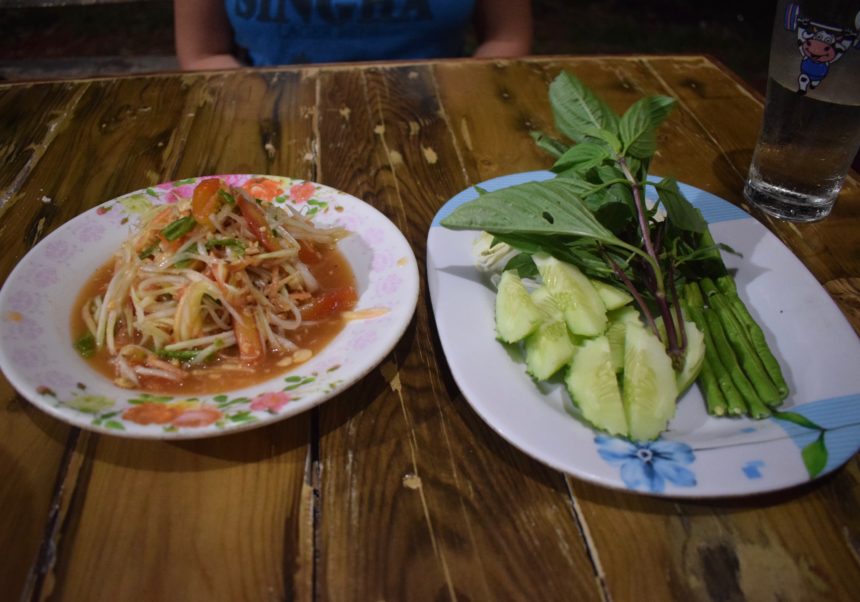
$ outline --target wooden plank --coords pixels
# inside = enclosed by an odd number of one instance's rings
[[[16,227],[7,231],[4,224],[0,230],[5,252],[0,259],[1,270],[10,269],[33,243],[50,233],[54,228],[89,208],[124,193],[160,182],[163,176],[165,152],[171,148],[175,136],[176,116],[180,114],[186,93],[178,80],[140,77],[139,79],[109,80],[78,84],[80,98],[56,126],[58,130],[36,164],[28,170],[23,181],[13,192],[7,202],[6,211],[14,211]]]
[[[58,132],[63,129],[86,86],[67,84],[0,86],[0,169],[0,218],[8,207],[8,201],[20,186]]]
[[[58,559],[53,573],[47,576],[43,595],[58,599],[187,599],[202,596],[212,600],[309,599],[312,594],[312,488],[305,479],[311,431],[309,413],[263,428],[211,440],[170,443],[128,440],[94,435],[84,447],[82,465],[67,485],[79,492],[62,518],[62,529],[57,535]],[[289,151],[292,136],[312,140],[312,125],[300,114],[299,105],[314,96],[314,82],[291,77],[208,78],[203,76],[184,79],[155,78],[117,82],[114,97],[101,101],[121,117],[115,122],[100,120],[110,139],[90,140],[91,118],[86,112],[75,124],[79,152],[88,156],[107,148],[118,160],[114,167],[125,191],[130,181],[153,181],[210,172],[283,170],[288,173],[308,173],[307,165],[300,156]],[[212,117],[226,111],[230,127]],[[140,111],[151,102],[161,102],[157,109]],[[261,145],[261,131],[274,137]],[[294,128],[288,137],[281,128]],[[137,159],[126,165],[124,157]]]
[[[4,376],[0,375],[0,474],[4,475],[0,489],[0,505],[4,510],[0,519],[0,541],[6,550],[14,549],[0,565],[0,591],[15,597],[32,591],[36,583],[35,565],[44,551],[43,545],[51,517],[55,515],[58,496],[58,478],[68,461],[67,450],[71,429],[42,413],[16,393]],[[26,232],[20,226],[18,205],[11,201],[58,132],[64,128],[84,88],[80,86],[47,85],[37,86],[0,87],[0,185],[0,246],[4,251],[0,256],[0,284],[5,281],[20,256],[40,240],[42,234],[37,226]]]
[[[444,367],[433,360],[438,348],[431,331],[428,304],[420,302],[415,323],[381,368],[355,387],[354,395],[342,396],[321,409],[321,495],[318,593],[325,599],[525,599],[539,591],[546,599],[597,599],[599,595],[562,478],[508,446],[475,415],[459,395]],[[321,172],[326,183],[344,187],[386,212],[411,240],[423,272],[425,231],[441,203],[464,187],[463,166],[437,97],[435,82],[427,66],[325,73],[321,77]],[[368,400],[356,409],[356,399]]]
[[[180,147],[169,158],[171,177],[178,179],[201,175],[235,173],[270,174],[309,179],[315,179],[315,146],[314,123],[315,79],[312,72],[304,73],[298,70],[272,71],[247,71],[206,75],[182,75],[181,79],[189,88],[190,98],[186,110],[187,123],[175,141]]]
[[[494,177],[520,171],[545,168],[551,164],[549,156],[536,147],[528,132],[534,130],[553,132],[554,128],[547,98],[547,87],[551,81],[543,62],[526,63],[500,61],[496,62],[465,62],[440,64],[434,69],[443,104],[456,144],[463,156],[464,165],[472,184]]]
[[[0,541],[6,552],[0,567],[0,592],[16,599],[24,592],[32,590],[30,573],[38,558],[57,492],[58,476],[65,462],[65,455],[70,429],[37,410],[15,392],[4,377],[0,377],[0,471],[3,477],[0,481]]]
[[[189,599],[202,596],[210,600],[309,599],[308,579],[299,557],[301,539],[309,537],[302,526],[306,519],[304,472],[309,431],[306,420],[299,419],[222,438],[180,443],[163,443],[99,437],[87,451],[90,462],[80,479],[81,495],[71,507],[62,533],[52,599],[66,600],[143,598],[149,600]]]

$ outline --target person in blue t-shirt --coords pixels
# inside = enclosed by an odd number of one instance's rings
[[[174,0],[176,50],[182,69],[223,69],[243,66],[395,59],[413,59],[463,56],[469,28],[474,27],[478,45],[473,56],[498,58],[528,55],[532,37],[531,0]]]

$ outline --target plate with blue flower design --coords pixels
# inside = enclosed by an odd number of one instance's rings
[[[258,199],[291,207],[321,226],[340,226],[350,233],[337,244],[355,276],[358,298],[350,319],[334,338],[308,361],[306,357],[277,376],[240,389],[223,382],[217,391],[206,395],[159,394],[120,387],[89,364],[73,349],[71,329],[72,310],[77,292],[131,234],[141,214],[155,207],[188,198],[202,177],[160,184],[111,199],[67,222],[44,239],[19,262],[0,289],[0,369],[17,391],[46,413],[75,426],[124,437],[164,439],[188,439],[214,436],[262,426],[298,414],[326,401],[366,375],[391,351],[413,318],[419,287],[417,264],[410,245],[398,228],[379,211],[351,195],[321,184],[273,175],[232,174],[216,176],[233,186],[243,188]]]
[[[497,433],[523,451],[553,468],[604,486],[636,492],[669,497],[731,497],[773,491],[801,484],[836,470],[859,450],[860,436],[860,340],[833,300],[792,252],[753,217],[726,201],[690,185],[680,184],[686,198],[703,212],[715,239],[739,253],[723,255],[726,264],[734,274],[740,294],[781,363],[790,391],[778,415],[764,420],[710,417],[697,386],[691,387],[678,402],[676,414],[659,440],[636,442],[595,431],[577,418],[577,412],[561,384],[536,384],[526,373],[523,361],[495,340],[494,319],[495,289],[488,276],[476,270],[472,248],[477,232],[447,230],[439,223],[458,206],[477,197],[479,189],[491,191],[522,183],[555,177],[551,172],[539,171],[503,176],[466,189],[451,199],[437,212],[427,237],[427,272],[433,310],[442,347],[455,381],[468,402]]]

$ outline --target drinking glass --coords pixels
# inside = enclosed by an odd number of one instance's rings
[[[823,0],[790,2],[783,0],[779,3],[772,35],[769,74],[763,123],[744,189],[744,195],[753,205],[778,218],[796,221],[816,221],[830,214],[851,164],[860,147],[860,9],[860,0]]]

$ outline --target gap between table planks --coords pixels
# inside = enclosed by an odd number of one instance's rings
[[[840,499],[857,500],[857,460],[821,484],[747,503],[682,504],[609,491],[554,473],[509,447],[475,416],[454,387],[433,332],[425,293],[409,333],[378,372],[312,414],[242,436],[182,445],[132,442],[84,434],[68,452],[63,487],[45,486],[38,499],[61,509],[49,544],[57,544],[57,561],[36,567],[45,577],[32,592],[69,599],[145,592],[154,596],[205,591],[213,597],[233,595],[309,598],[428,597],[486,599],[540,592],[548,599],[567,597],[730,599],[777,592],[787,599],[827,596],[837,600],[858,585],[850,538],[857,538],[858,524]],[[274,75],[247,75],[240,83],[216,76],[185,78],[183,86],[142,77],[131,92],[98,80],[72,89],[80,95],[73,109],[88,117],[90,126],[56,133],[9,200],[17,211],[29,211],[27,223],[46,221],[27,244],[15,242],[13,259],[46,234],[57,214],[64,219],[101,200],[156,181],[222,171],[269,171],[313,178],[363,197],[386,213],[411,239],[423,271],[425,231],[438,204],[467,185],[504,173],[544,167],[547,162],[528,139],[528,128],[547,129],[546,85],[559,67],[569,66],[620,110],[644,92],[668,92],[684,101],[664,133],[657,165],[671,173],[736,202],[744,162],[726,165],[726,132],[739,134],[738,149],[751,148],[756,119],[721,130],[705,100],[685,97],[693,87],[672,79],[669,72],[724,89],[737,109],[757,116],[760,105],[730,88],[737,85],[706,60],[668,59],[551,60],[500,64],[490,70],[479,64],[443,63],[438,66],[311,70],[279,86]],[[228,503],[210,495],[219,490],[213,476],[199,492],[183,489],[182,474],[219,468],[250,478],[262,475],[277,484],[270,510],[286,528],[280,543],[267,536],[236,568],[200,571],[205,546],[242,545],[220,529],[226,519],[208,505],[225,506],[259,537],[271,521],[242,514],[242,492],[230,491]],[[38,198],[39,169],[57,169],[80,147],[89,153],[79,166],[95,160],[105,167],[90,181],[80,178],[50,191],[59,208],[47,218],[22,200]],[[108,117],[97,108],[113,106],[111,91],[133,101],[124,115],[115,116],[115,139],[141,140],[135,166],[118,153],[92,156],[106,141],[82,136]],[[178,500],[198,500],[201,517],[163,497],[109,500],[119,481],[132,490],[171,491]],[[122,522],[122,515],[150,514],[152,531],[136,532]],[[109,585],[91,580],[91,573],[111,575],[132,562],[137,572]],[[144,542],[142,557],[123,558],[120,543],[126,538]],[[18,434],[39,446],[46,436],[28,420]],[[190,566],[172,566],[166,557],[193,549],[198,556]],[[834,566],[819,566],[804,550],[829,548]],[[677,159],[680,135],[701,139],[701,146]],[[815,265],[825,282],[856,270]],[[163,122],[158,128],[141,108],[162,102]],[[293,449],[267,447],[266,439],[302,441]],[[61,466],[63,437],[54,437],[56,466]],[[72,191],[88,192],[86,205],[77,205]],[[187,542],[208,529],[198,551]],[[496,473],[486,474],[485,458],[495,458]],[[177,474],[156,471],[167,464],[178,466]],[[266,457],[263,468],[241,460]],[[529,574],[535,558],[544,573]],[[115,173],[138,179],[120,182]],[[795,233],[779,224],[783,237]],[[151,583],[159,569],[163,582]]]

